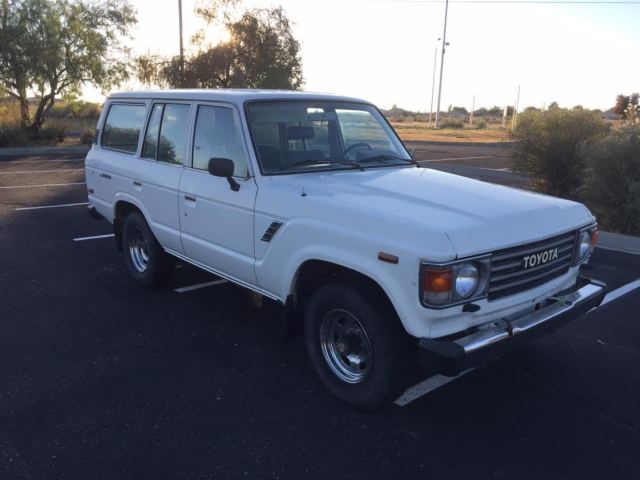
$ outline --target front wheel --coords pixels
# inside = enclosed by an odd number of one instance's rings
[[[407,348],[406,336],[402,331],[400,323],[391,307],[376,299],[376,295],[367,294],[367,287],[358,288],[341,283],[333,283],[321,287],[313,294],[305,312],[305,342],[311,364],[323,383],[335,397],[356,408],[370,410],[378,408],[391,401],[402,393],[404,377],[403,373]]]

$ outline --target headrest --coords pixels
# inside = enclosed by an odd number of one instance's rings
[[[309,139],[314,138],[315,134],[313,127],[309,126],[291,126],[287,128],[287,138],[290,140],[305,140]]]

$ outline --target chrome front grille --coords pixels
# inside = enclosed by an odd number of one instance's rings
[[[491,272],[488,293],[488,299],[493,300],[527,290],[543,284],[566,273],[570,269],[577,238],[577,232],[573,231],[565,234],[541,241],[494,252],[491,258]],[[557,258],[525,268],[525,257],[554,249],[557,249]]]

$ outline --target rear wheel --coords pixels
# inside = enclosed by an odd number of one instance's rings
[[[378,408],[391,401],[402,393],[405,378],[403,374],[406,357],[408,342],[395,313],[385,302],[379,301],[372,295],[367,295],[367,287],[355,287],[341,283],[333,283],[321,287],[313,294],[305,312],[305,344],[313,367],[323,383],[337,398],[356,408],[370,410]]]
[[[169,261],[166,254],[151,231],[143,216],[137,212],[131,212],[126,218],[124,222],[122,236],[123,243],[124,263],[131,277],[139,283],[147,287],[157,287],[166,279]]]

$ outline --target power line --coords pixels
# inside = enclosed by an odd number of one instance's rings
[[[590,5],[640,5],[640,1],[636,0],[613,0],[609,1],[603,0],[450,0],[450,3],[465,4],[570,4],[581,5],[585,4]],[[420,3],[424,4],[433,3],[445,3],[447,0],[372,0],[376,3]]]

